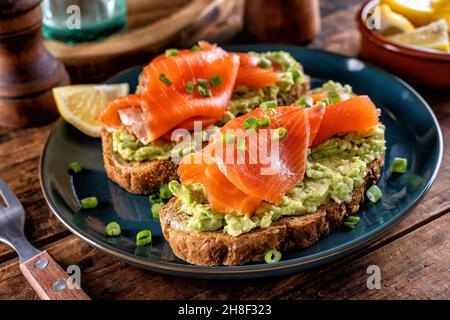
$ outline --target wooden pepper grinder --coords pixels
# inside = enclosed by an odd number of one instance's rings
[[[43,39],[41,34],[42,14],[40,6],[41,0],[1,0],[0,5],[0,126],[12,128],[18,128],[45,124],[55,119],[58,115],[51,91],[53,87],[70,83],[69,77],[64,66],[49,53],[44,46]]]
[[[247,0],[245,11],[245,24],[247,32],[261,42],[280,42],[301,44],[312,40],[320,30],[320,9],[319,0]]]

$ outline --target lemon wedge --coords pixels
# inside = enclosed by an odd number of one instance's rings
[[[54,88],[52,91],[60,115],[68,122],[87,135],[94,137],[99,137],[102,123],[95,119],[100,111],[112,100],[118,97],[128,94],[129,90],[128,84],[124,83],[120,84],[88,85],[73,85]]]
[[[421,26],[426,25],[432,22],[434,13],[430,0],[382,0],[382,4],[387,4],[393,11],[405,17],[410,21],[416,26]]]
[[[393,41],[404,45],[446,51],[450,50],[449,38],[448,31],[448,26],[445,20],[442,19],[435,22],[425,26],[418,28],[413,31],[403,33],[390,36],[388,38]]]
[[[446,20],[448,25],[450,26],[450,1],[448,0],[435,0],[432,4],[432,5],[434,12],[434,18],[435,20],[444,19]]]
[[[402,32],[406,32],[411,31],[415,29],[413,24],[407,19],[401,15],[393,12],[389,6],[385,4],[379,4],[374,10],[379,10],[380,18],[380,25],[379,25],[381,29],[379,30],[382,34],[386,36],[391,35]]]

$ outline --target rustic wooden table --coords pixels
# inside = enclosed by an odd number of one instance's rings
[[[50,212],[44,200],[39,186],[38,171],[39,158],[43,145],[53,125],[17,131],[0,129],[0,175],[13,189],[25,206],[27,215],[26,234],[33,244],[41,249],[47,249],[63,267],[73,264],[79,265],[82,270],[82,285],[88,295],[95,299],[316,299],[450,299],[450,195],[450,94],[434,93],[425,89],[419,90],[434,109],[441,125],[444,139],[444,157],[438,178],[425,198],[407,217],[379,240],[368,248],[343,260],[316,269],[276,278],[242,281],[220,281],[196,280],[167,276],[142,270],[125,264],[104,254],[70,233]],[[322,1],[323,20],[321,33],[309,46],[352,56],[358,55],[358,33],[353,22],[358,0],[344,1]],[[0,245],[0,299],[36,299],[36,294],[21,274],[16,254],[5,245]],[[366,285],[367,277],[366,268],[373,263],[381,268],[381,290],[368,290]]]

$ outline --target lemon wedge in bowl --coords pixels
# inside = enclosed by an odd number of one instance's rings
[[[430,23],[433,21],[434,11],[431,5],[431,0],[382,0],[382,4],[387,4],[393,11],[405,17],[410,21],[416,26],[422,26]]]
[[[406,32],[411,31],[415,29],[414,25],[405,17],[397,13],[393,12],[389,6],[385,4],[379,4],[375,9],[376,13],[379,9],[380,19],[380,31],[383,35],[387,36],[402,32]]]
[[[102,124],[96,118],[100,111],[111,101],[118,97],[127,95],[129,91],[129,86],[126,82],[121,84],[84,85],[73,85],[54,88],[52,91],[58,110],[63,119],[84,133],[92,137],[99,137]]]
[[[449,36],[448,31],[448,27],[447,22],[443,19],[442,19],[435,22],[425,26],[418,28],[413,31],[403,33],[390,36],[388,38],[393,41],[403,45],[446,51],[450,50]]]
[[[432,6],[434,11],[434,18],[435,20],[444,19],[446,20],[448,25],[450,26],[450,1],[448,0],[433,0]]]

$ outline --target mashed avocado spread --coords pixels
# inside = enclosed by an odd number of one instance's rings
[[[268,203],[262,203],[253,216],[249,217],[238,213],[234,214],[224,214],[215,212],[209,207],[202,184],[182,185],[178,181],[173,181],[168,185],[173,194],[182,201],[181,211],[187,213],[190,217],[186,222],[186,228],[190,231],[214,231],[222,228],[225,233],[236,236],[259,227],[264,228],[269,227],[272,222],[283,216],[296,215],[301,215],[314,212],[323,204],[331,199],[339,203],[351,201],[350,195],[354,188],[358,187],[363,181],[368,163],[380,157],[385,150],[384,125],[379,125],[371,133],[352,133],[332,138],[310,151],[308,158],[308,166],[304,180],[285,195],[280,205],[275,205]]]
[[[240,85],[235,91],[232,96],[226,111],[217,125],[221,126],[239,115],[247,113],[259,106],[262,102],[270,100],[276,100],[282,94],[290,90],[293,85],[300,82],[304,78],[302,65],[294,59],[289,53],[281,51],[276,52],[256,53],[251,53],[271,60],[280,69],[283,74],[274,86],[261,89],[250,89]],[[130,161],[140,161],[169,159],[171,156],[171,150],[175,145],[169,143],[157,144],[151,143],[147,145],[142,144],[136,137],[125,130],[118,130],[113,135],[113,150],[119,154],[124,159]],[[139,85],[136,91],[139,92]]]

